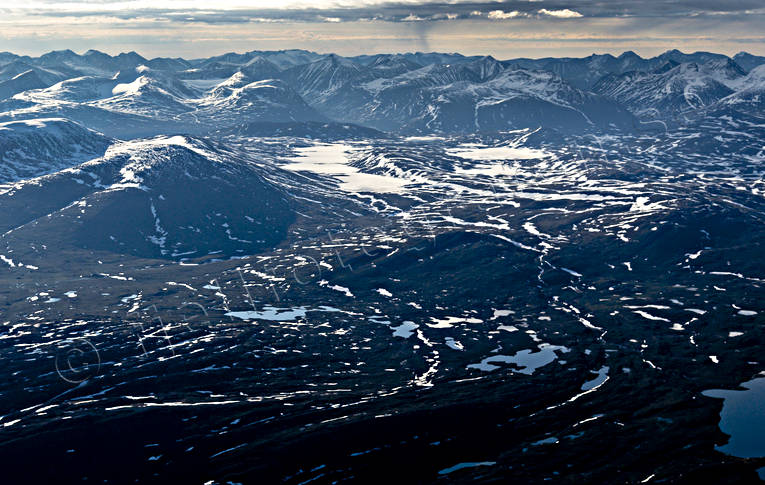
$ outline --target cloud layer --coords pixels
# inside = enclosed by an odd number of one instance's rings
[[[362,50],[394,51],[424,49],[459,50],[468,53],[491,53],[501,57],[523,53],[555,55],[556,48],[561,55],[599,51],[621,51],[626,47],[645,51],[674,47],[689,49],[703,48],[722,52],[744,50],[764,54],[762,27],[765,23],[765,6],[761,0],[734,0],[730,1],[692,0],[617,1],[597,0],[562,1],[552,0],[512,0],[491,2],[402,0],[394,2],[384,0],[260,1],[228,0],[217,2],[187,0],[159,2],[144,0],[118,1],[70,0],[66,1],[36,0],[21,5],[0,3],[0,40],[9,47],[29,53],[39,52],[56,42],[59,47],[76,47],[87,42],[108,52],[138,46],[148,54],[182,53],[192,42],[200,55],[211,53],[228,42],[231,47],[244,44],[270,48],[313,47],[349,54]]]

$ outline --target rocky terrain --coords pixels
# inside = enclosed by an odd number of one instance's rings
[[[36,58],[0,55],[0,363],[0,456],[6,483],[330,483],[351,482],[756,483],[765,473],[761,438],[742,435],[735,423],[763,426],[762,398],[765,285],[763,258],[765,116],[761,102],[763,58],[673,51],[646,60],[633,53],[577,59],[504,60],[423,53],[349,58],[302,51],[254,52],[191,60],[59,51]],[[729,398],[752,392],[743,417],[730,408]]]

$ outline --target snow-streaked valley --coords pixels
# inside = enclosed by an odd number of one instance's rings
[[[729,410],[739,382],[753,390],[763,366],[765,168],[765,115],[761,105],[762,66],[745,68],[716,54],[669,52],[648,60],[633,55],[531,61],[445,55],[449,62],[429,63],[419,54],[349,58],[298,51],[256,52],[193,60],[62,53],[34,58],[17,57],[0,65],[0,342],[0,457],[7,463],[43,458],[67,481],[223,483],[318,483],[393,480],[401,475],[393,464],[408,461],[407,482],[556,480],[564,483],[731,482],[755,480],[765,456],[742,452],[752,433],[729,437],[743,422]]]

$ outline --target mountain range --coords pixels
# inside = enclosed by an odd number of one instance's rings
[[[233,53],[202,59],[145,58],[133,52],[112,56],[92,50],[82,54],[59,50],[36,58],[0,52],[0,369],[0,459],[4,483],[284,483],[752,483],[765,473],[762,445],[765,314],[765,57],[673,51],[645,59],[632,52],[576,58],[511,59],[443,53],[376,54],[351,57],[294,50]]]
[[[350,57],[296,50],[231,53],[204,59],[145,58],[134,52],[112,56],[92,50],[80,55],[66,49],[35,57],[0,54],[0,122],[63,117],[119,139],[162,134],[184,133],[201,135],[233,129],[243,123],[338,122],[399,134],[453,134],[547,127],[566,133],[628,132],[642,129],[648,121],[683,122],[722,107],[758,113],[764,58],[741,52],[732,58],[708,52],[686,54],[674,49],[652,58],[643,58],[630,51],[616,57],[608,54],[577,58],[511,59],[432,53],[385,54]]]

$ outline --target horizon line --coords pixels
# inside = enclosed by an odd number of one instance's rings
[[[763,57],[745,50],[741,50],[732,56],[718,52],[702,50],[687,52],[677,48],[670,48],[657,55],[651,56],[644,56],[631,49],[623,51],[617,54],[613,51],[599,53],[595,52],[588,55],[578,56],[552,56],[534,57],[526,56],[503,58],[499,58],[491,54],[466,54],[459,52],[451,52],[434,50],[428,51],[376,52],[349,56],[338,54],[333,51],[322,52],[300,48],[266,49],[254,49],[241,52],[235,51],[227,51],[204,57],[187,58],[180,56],[173,57],[163,56],[148,57],[135,50],[122,51],[117,54],[111,54],[102,50],[91,48],[80,53],[70,48],[48,50],[38,55],[21,54],[11,51],[0,51],[0,54],[8,54],[22,58],[38,59],[49,54],[70,52],[80,57],[85,57],[90,51],[106,55],[113,58],[122,55],[134,54],[148,61],[156,59],[169,59],[198,60],[208,59],[223,56],[229,54],[243,55],[257,52],[270,53],[296,51],[311,53],[323,56],[334,55],[350,59],[364,57],[405,55],[430,54],[456,55],[468,58],[473,57],[491,57],[501,62],[510,60],[523,59],[537,60],[550,58],[561,59],[584,59],[595,56],[610,56],[614,58],[618,58],[626,54],[632,53],[642,59],[652,59],[671,52],[676,52],[683,55],[708,54],[723,56],[731,58],[741,54]]]

